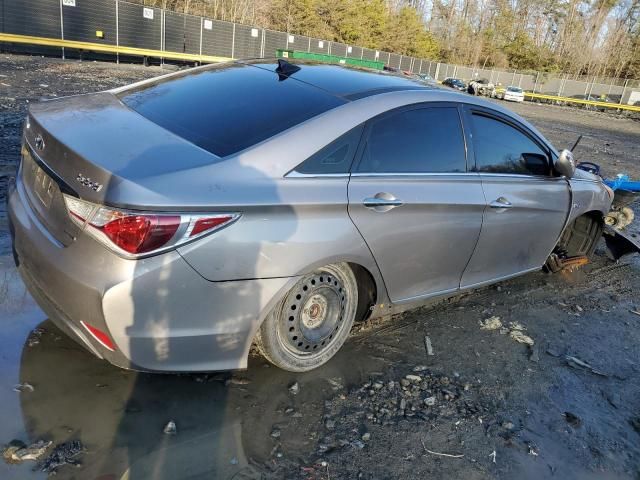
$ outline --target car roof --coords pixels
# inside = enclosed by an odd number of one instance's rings
[[[410,76],[398,71],[378,70],[342,64],[330,64],[321,62],[294,60],[286,61],[286,63],[300,68],[285,75],[289,79],[293,79],[321,89],[346,100],[351,101],[373,95],[395,91],[429,88],[435,88],[426,84],[414,76]],[[275,72],[278,67],[278,60],[260,60],[241,63]]]

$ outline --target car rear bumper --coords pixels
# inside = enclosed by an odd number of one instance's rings
[[[245,368],[248,354],[254,334],[263,319],[283,293],[296,281],[295,277],[223,282],[212,282],[204,279],[175,251],[142,260],[129,260],[119,257],[82,233],[70,246],[64,247],[51,236],[32,211],[19,176],[17,183],[11,186],[8,195],[8,209],[16,261],[19,270],[30,293],[52,321],[95,355],[123,368],[154,371],[207,371]],[[108,350],[86,330],[81,321],[91,324],[109,335],[116,347],[114,351]]]
[[[504,100],[508,101],[521,102],[525,101],[523,96],[514,96],[506,94],[505,93]]]

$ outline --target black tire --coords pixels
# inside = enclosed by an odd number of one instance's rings
[[[296,372],[305,372],[321,366],[332,358],[343,345],[349,334],[355,319],[358,303],[358,288],[355,275],[347,263],[338,263],[325,266],[301,278],[267,316],[256,337],[255,342],[261,354],[273,364],[285,370]]]
[[[602,235],[603,227],[603,222],[599,218],[589,215],[582,215],[574,220],[565,230],[561,236],[552,254],[544,265],[548,271],[555,272],[559,270],[557,259],[565,259],[582,256],[591,257],[597,246],[598,242]]]

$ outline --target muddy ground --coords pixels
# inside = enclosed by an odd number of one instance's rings
[[[272,478],[314,479],[479,478],[640,479],[640,314],[640,259],[637,255],[612,264],[600,248],[593,263],[574,273],[555,275],[536,273],[391,318],[358,325],[344,348],[328,365],[308,374],[291,374],[269,366],[258,356],[251,357],[249,370],[231,374],[153,375],[122,371],[92,357],[50,323],[24,290],[10,259],[6,224],[0,224],[0,446],[14,439],[24,442],[80,440],[84,447],[79,466],[61,466],[56,477],[64,479],[221,478],[247,479]],[[103,89],[161,73],[157,68],[10,56],[0,56],[0,172],[12,174],[18,159],[20,127],[27,103],[42,96],[63,95]],[[621,172],[640,178],[640,122],[568,108],[524,104],[508,105],[538,126],[559,148],[571,145],[579,133],[587,135],[576,153],[579,159],[602,163],[606,177]],[[0,461],[0,479],[45,478],[33,461],[15,465]],[[479,323],[498,316],[503,328],[483,329]],[[519,331],[535,341],[533,348],[515,340]],[[171,419],[177,427],[175,436],[162,433]],[[14,386],[27,382],[34,388],[15,393]],[[425,336],[429,339],[434,354],[428,356]]]

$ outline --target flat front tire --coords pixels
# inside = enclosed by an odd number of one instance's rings
[[[347,338],[354,322],[358,303],[358,290],[355,275],[347,263],[337,263],[322,267],[311,273],[303,276],[275,307],[266,318],[256,337],[256,345],[263,356],[273,364],[285,370],[296,372],[305,372],[321,366],[332,358],[341,347]]]

